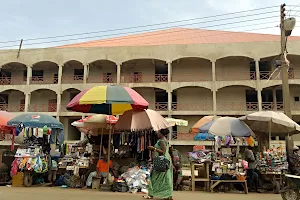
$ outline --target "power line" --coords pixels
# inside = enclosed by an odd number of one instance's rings
[[[236,12],[227,13],[223,14],[215,15],[203,17],[194,18],[182,20],[172,21],[168,22],[160,23],[145,25],[129,27],[124,28],[112,29],[104,30],[89,32],[80,33],[63,35],[53,36],[43,37],[37,38],[33,38],[23,39],[23,41],[42,40],[46,39],[50,39],[64,37],[76,36],[92,34],[109,32],[126,30],[131,29],[143,28],[162,25],[178,23],[183,22],[192,21],[196,20],[212,18],[225,16],[234,14],[238,14],[242,13],[255,11],[269,9],[274,8],[279,6],[268,6],[270,7],[266,7],[260,8],[247,10]],[[4,41],[0,41],[0,43],[7,43],[18,42],[21,40],[19,39],[20,40]]]
[[[95,36],[79,38],[75,38],[62,40],[56,40],[41,42],[25,44],[22,46],[27,46],[41,44],[45,44],[61,42],[74,41],[74,40],[89,39],[102,37],[106,37],[119,35],[130,34],[134,34],[144,32],[152,31],[161,30],[161,28],[157,29],[152,29],[136,31],[121,33],[112,34],[99,36]],[[176,26],[162,27],[164,28],[163,30],[170,28],[178,28],[186,26],[194,25],[199,24],[204,24],[213,22],[229,20],[236,19],[236,17],[229,17],[231,18],[227,18],[216,20],[204,21],[186,24],[184,24]],[[216,27],[226,25],[239,23],[244,22],[248,22],[257,20],[261,20],[273,18],[278,17],[274,15],[273,16],[258,18],[253,19],[249,20],[240,21],[236,22],[226,23],[214,25],[203,27],[198,27],[201,29]],[[146,37],[157,35],[163,35],[167,33],[159,33],[155,32],[151,34],[146,35],[148,36],[140,35],[136,35],[128,36],[125,38],[113,38],[105,39],[108,40],[103,42],[108,42],[121,40],[128,39]],[[242,18],[253,16],[261,15],[265,15],[265,14],[277,12],[278,11],[272,11],[270,12],[258,13],[250,15],[239,16],[239,19]],[[7,48],[17,47],[19,45],[11,45],[7,46],[0,46],[0,49]],[[171,31],[174,32],[180,32],[185,30],[177,30],[175,31]],[[97,41],[92,41],[88,43],[99,42]],[[168,32],[168,34],[170,33],[172,32]]]

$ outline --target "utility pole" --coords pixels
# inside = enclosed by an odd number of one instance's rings
[[[285,4],[282,4],[280,7],[280,20],[281,40],[281,68],[282,82],[283,100],[283,104],[284,112],[288,117],[292,118],[291,112],[290,99],[290,95],[289,84],[288,82],[289,76],[288,72],[289,68],[286,57],[287,56],[286,51],[286,47],[287,39],[284,27],[285,13]]]
[[[290,99],[290,92],[288,78],[289,80],[289,73],[288,75],[289,66],[287,58],[287,53],[286,48],[287,40],[286,31],[284,26],[285,14],[285,4],[281,4],[283,5],[280,5],[280,20],[281,40],[281,67],[282,83],[283,103],[284,113],[290,118],[292,118],[291,112]],[[286,139],[286,150],[288,155],[290,154],[294,144],[292,137],[286,136],[285,141]]]

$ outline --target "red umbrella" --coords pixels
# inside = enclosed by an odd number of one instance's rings
[[[6,133],[10,133],[10,132],[12,128],[12,127],[7,125],[7,122],[15,117],[16,116],[11,113],[4,111],[0,111],[0,130],[5,132]]]

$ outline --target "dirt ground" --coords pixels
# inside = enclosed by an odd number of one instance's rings
[[[142,200],[142,195],[138,194],[122,193],[102,192],[95,190],[66,189],[58,188],[59,187],[51,188],[42,187],[22,188],[16,188],[0,187],[0,200],[18,200],[25,199],[36,200],[64,200],[68,199],[73,200],[128,200]],[[237,199],[247,200],[258,199],[277,200],[281,200],[281,196],[273,194],[263,194],[251,193],[247,195],[246,194],[214,193],[213,194],[205,192],[174,192],[174,199],[177,200],[198,199],[221,200],[230,200]]]

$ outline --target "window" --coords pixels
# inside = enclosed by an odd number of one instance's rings
[[[58,74],[54,74],[54,81],[53,79],[54,84],[58,84]]]
[[[23,73],[23,81],[27,81],[27,70],[24,70]]]
[[[106,83],[112,83],[113,81],[112,77],[112,73],[104,73],[103,76],[103,82]]]
[[[295,96],[294,99],[295,102],[299,102],[300,100],[299,96]]]
[[[83,80],[84,73],[84,69],[74,69],[74,80]]]

